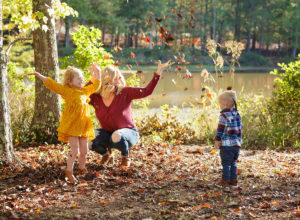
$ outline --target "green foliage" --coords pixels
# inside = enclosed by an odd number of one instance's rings
[[[26,77],[24,80],[24,74],[27,72],[31,72],[34,70],[30,68],[26,69],[18,69],[16,63],[9,62],[8,67],[8,74],[10,94],[9,95],[10,106],[11,118],[11,125],[13,133],[13,143],[19,143],[17,142],[27,143],[31,142],[31,131],[30,127],[32,118],[33,117],[34,103],[32,100],[34,100],[34,86]]]
[[[278,70],[275,70],[271,73],[278,76],[275,80],[276,85],[274,93],[272,97],[268,103],[268,110],[271,117],[270,122],[274,127],[274,144],[284,146],[295,146],[300,147],[300,120],[300,115],[300,55],[298,55],[298,59],[294,62],[289,63],[288,65],[283,63],[278,65],[281,67],[282,72]]]
[[[267,66],[271,64],[270,60],[267,58],[266,58],[263,56],[256,53],[250,52],[242,54],[239,60],[239,63],[243,66]]]
[[[77,66],[83,70],[87,70],[90,64],[96,61],[100,66],[102,68],[114,63],[111,57],[113,56],[109,53],[102,47],[104,45],[100,42],[101,36],[101,30],[93,27],[88,28],[81,25],[76,33],[71,33],[73,42],[76,46],[75,52],[72,56],[68,56],[60,60],[61,68],[65,68],[69,65]]]

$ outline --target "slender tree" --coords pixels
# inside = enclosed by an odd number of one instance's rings
[[[12,140],[12,134],[11,127],[10,112],[8,94],[8,82],[7,75],[8,59],[8,55],[3,46],[3,42],[2,15],[2,6],[3,8],[2,0],[0,0],[0,72],[1,70],[0,79],[0,122],[1,120],[0,127],[0,136],[1,134],[0,142],[0,153],[6,158],[10,161],[13,161],[14,158],[14,154]]]

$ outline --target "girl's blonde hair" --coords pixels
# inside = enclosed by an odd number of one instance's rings
[[[125,86],[126,84],[124,76],[122,74],[119,69],[113,66],[109,66],[105,68],[104,68],[102,72],[101,73],[101,87],[95,92],[105,98],[112,92],[115,92],[117,96],[119,94]],[[120,83],[118,87],[115,87],[113,84],[114,81],[118,76],[119,80]]]
[[[71,82],[76,74],[80,75],[81,74],[82,76],[82,71],[80,69],[70,66],[69,65],[64,73],[62,83],[64,85],[71,85]]]
[[[225,91],[219,95],[218,100],[219,98],[219,102],[221,101],[227,106],[231,108],[231,107],[235,107],[236,108],[237,99],[237,95],[235,91],[231,90],[227,90]]]

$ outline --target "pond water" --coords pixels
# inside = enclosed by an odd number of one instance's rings
[[[233,90],[237,91],[238,95],[263,95],[267,97],[271,96],[273,89],[275,76],[268,73],[236,73],[233,78],[228,74],[224,74],[223,77],[218,77],[214,74],[211,74],[210,80],[204,81],[204,77],[202,77],[200,73],[193,73],[191,79],[182,79],[183,74],[179,75],[173,72],[164,72],[153,94],[149,96],[150,100],[149,108],[156,108],[164,104],[175,105],[181,106],[183,103],[192,102],[200,98],[203,94],[202,90],[204,87],[209,88],[214,91],[225,90],[228,86],[232,86]],[[153,76],[153,72],[146,72],[138,76],[141,78],[141,85],[142,87],[146,86]],[[129,75],[125,74],[125,78]]]

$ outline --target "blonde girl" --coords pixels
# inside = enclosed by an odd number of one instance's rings
[[[41,79],[47,88],[55,93],[60,95],[64,99],[66,104],[61,116],[59,126],[57,130],[58,132],[58,140],[70,144],[70,152],[67,161],[67,166],[65,173],[66,178],[72,183],[76,183],[77,181],[73,174],[73,168],[79,149],[79,174],[87,174],[86,163],[86,157],[88,150],[88,141],[95,138],[92,122],[90,117],[89,100],[89,96],[96,91],[97,91],[100,85],[101,70],[99,68],[95,63],[90,66],[90,71],[92,74],[92,80],[93,84],[84,87],[84,78],[81,70],[71,66],[67,67],[63,77],[63,83],[61,84],[48,77],[44,76],[38,72],[28,73],[28,75],[33,75]]]

